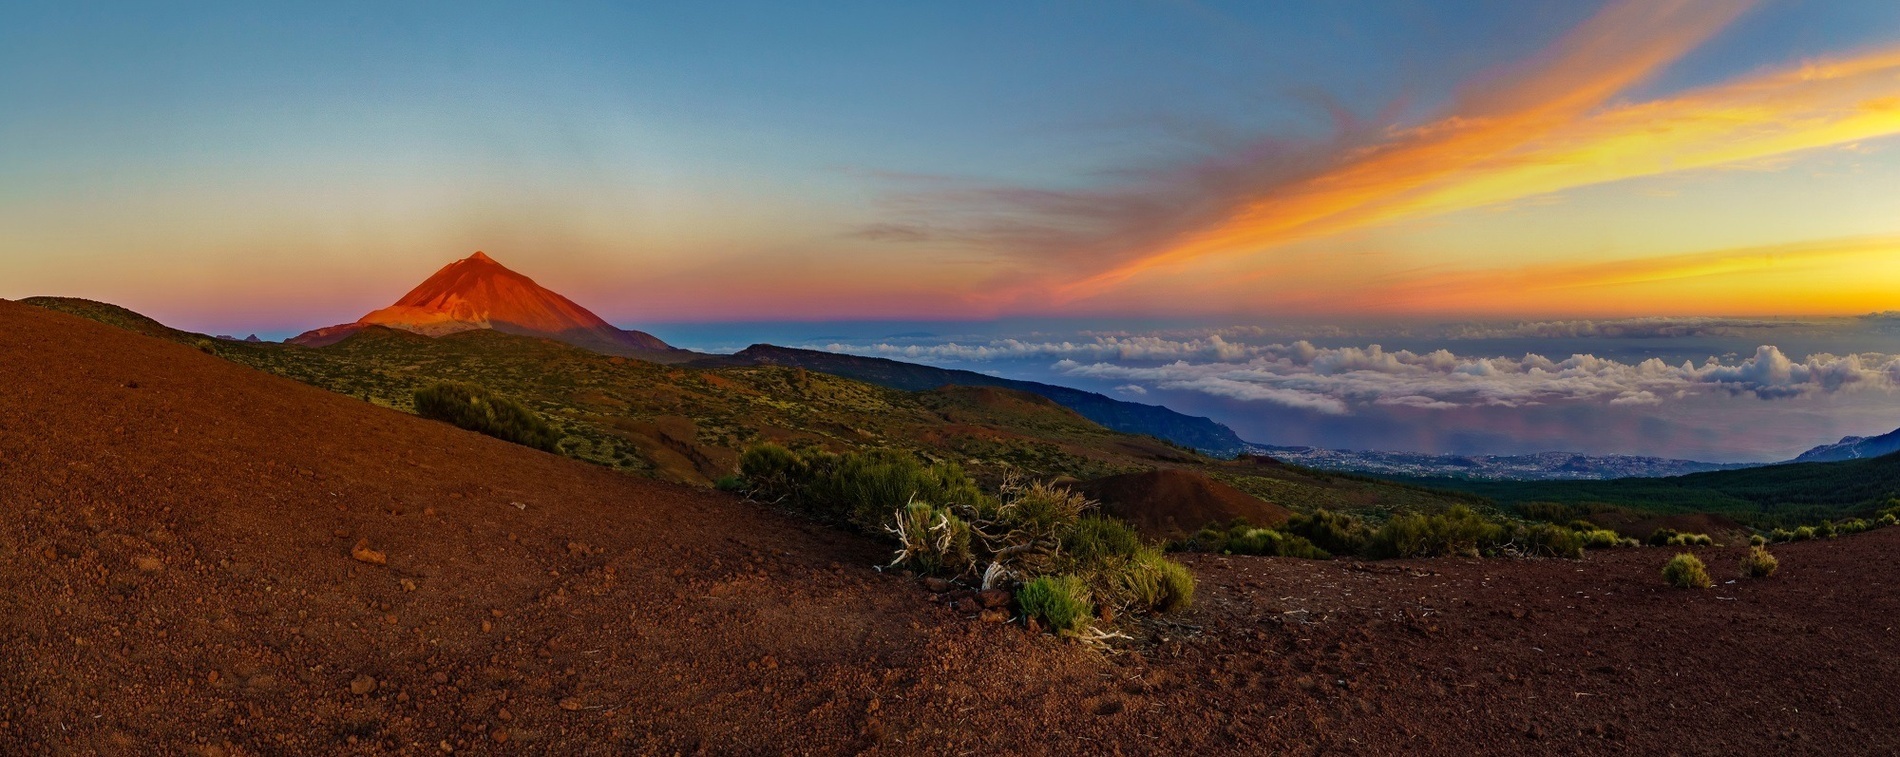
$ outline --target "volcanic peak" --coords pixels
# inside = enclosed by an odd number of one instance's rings
[[[306,332],[289,341],[307,346],[322,346],[334,343],[367,326],[378,325],[430,336],[440,336],[479,329],[550,338],[593,350],[615,354],[682,353],[649,334],[619,329],[567,298],[506,267],[479,250],[472,255],[443,267],[392,305],[372,312],[355,322]]]

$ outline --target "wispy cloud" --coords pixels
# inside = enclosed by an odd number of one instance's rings
[[[1014,259],[1036,279],[1030,286],[996,288],[993,299],[1041,295],[1068,302],[1101,294],[1138,276],[1215,256],[1251,253],[1374,225],[1532,199],[1579,187],[1680,171],[1782,164],[1794,152],[1900,133],[1900,49],[1880,50],[1750,74],[1724,83],[1642,102],[1619,101],[1616,97],[1670,65],[1746,12],[1752,3],[1626,0],[1612,4],[1532,61],[1468,87],[1466,94],[1431,122],[1374,131],[1346,128],[1332,141],[1317,144],[1273,139],[1125,186],[1097,191],[970,188],[913,195],[909,210],[960,228],[957,238]],[[1694,271],[1678,267],[1661,275],[1692,275]]]

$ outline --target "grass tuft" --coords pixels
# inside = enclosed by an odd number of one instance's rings
[[[1683,588],[1692,588],[1705,589],[1711,587],[1713,583],[1702,561],[1691,553],[1679,553],[1666,564],[1662,571],[1663,578],[1671,585]]]
[[[1741,575],[1750,578],[1763,578],[1773,575],[1778,568],[1778,560],[1764,546],[1756,545],[1751,548],[1741,561]]]

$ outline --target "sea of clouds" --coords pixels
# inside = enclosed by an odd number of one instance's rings
[[[1675,317],[1427,323],[1262,322],[1258,323],[1041,321],[778,324],[769,339],[778,344],[916,362],[1077,387],[1214,418],[1233,427],[1250,441],[1336,448],[1496,454],[1554,451],[1639,454],[1721,461],[1776,460],[1847,434],[1884,433],[1900,423],[1900,313],[1848,318],[1808,319]],[[768,340],[748,331],[743,339]]]

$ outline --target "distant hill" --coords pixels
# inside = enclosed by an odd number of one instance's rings
[[[1359,451],[1248,444],[1249,453],[1266,455],[1310,468],[1347,471],[1391,476],[1456,478],[1482,480],[1530,481],[1549,480],[1588,480],[1639,477],[1658,477],[1751,467],[1751,464],[1729,464],[1629,455],[1588,455],[1560,452],[1550,452],[1516,455],[1460,455],[1378,451]]]
[[[293,344],[319,348],[336,343],[369,326],[383,326],[430,336],[439,336],[487,328],[511,334],[549,338],[598,352],[662,362],[682,362],[698,357],[698,353],[678,349],[647,333],[617,328],[574,302],[509,269],[480,252],[445,266],[391,306],[370,313],[355,322],[311,330],[286,341]]]
[[[1795,458],[1792,462],[1819,462],[1838,461],[1878,457],[1900,451],[1900,430],[1873,437],[1848,436],[1835,443],[1818,446],[1803,453]]]
[[[1664,478],[1631,478],[1595,481],[1481,481],[1447,478],[1404,478],[1407,482],[1465,491],[1487,497],[1502,505],[1541,502],[1586,505],[1607,505],[1654,513],[1716,513],[1730,515],[1759,526],[1870,512],[1900,495],[1900,454],[1835,462],[1788,463],[1735,470],[1700,473]]]
[[[1111,430],[1148,435],[1218,456],[1232,456],[1242,451],[1246,445],[1230,428],[1205,417],[1189,416],[1161,406],[1122,401],[1092,392],[1036,382],[995,377],[971,371],[941,368],[886,359],[756,344],[737,353],[698,360],[692,365],[708,367],[776,365],[800,368],[907,391],[923,391],[952,385],[1002,387],[1048,398]]]

